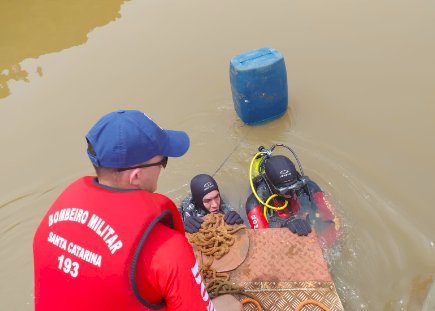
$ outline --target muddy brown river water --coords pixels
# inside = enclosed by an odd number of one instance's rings
[[[324,252],[345,310],[423,310],[429,287],[435,279],[435,211],[432,196],[435,190],[435,2],[427,0],[341,1],[300,0],[246,1],[149,0],[114,1],[38,1],[1,1],[0,6],[0,123],[1,167],[0,226],[0,298],[2,310],[33,310],[32,237],[38,223],[49,206],[66,185],[80,176],[94,173],[86,155],[84,135],[98,118],[109,111],[123,108],[144,110],[164,127],[182,129],[189,133],[192,145],[185,157],[172,160],[160,179],[159,190],[178,203],[187,194],[190,178],[197,173],[213,173],[232,204],[237,208],[243,206],[248,190],[248,164],[257,147],[281,142],[290,145],[297,152],[306,173],[324,189],[340,220],[342,234],[339,245]],[[282,53],[286,62],[289,94],[289,110],[280,120],[254,127],[243,125],[234,110],[229,81],[229,60],[237,54],[260,47],[273,47]]]

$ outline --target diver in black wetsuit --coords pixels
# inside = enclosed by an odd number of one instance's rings
[[[261,147],[251,163],[251,173],[254,161],[258,164],[257,171],[258,175],[250,180],[252,192],[247,199],[245,206],[246,211],[251,228],[287,227],[294,233],[301,235],[308,235],[311,231],[311,227],[315,228],[318,235],[327,246],[333,244],[337,237],[337,230],[334,221],[335,217],[330,209],[323,192],[319,186],[307,176],[303,174],[302,167],[294,151],[287,146],[280,144],[268,149]],[[300,172],[298,172],[293,162],[284,155],[273,155],[273,151],[278,146],[286,148],[292,152],[299,164]]]
[[[200,228],[203,221],[202,217],[210,213],[218,214],[219,213],[224,214],[224,220],[226,223],[231,225],[236,224],[242,224],[243,220],[239,214],[233,210],[222,200],[218,186],[214,178],[206,174],[200,174],[192,178],[190,185],[191,195],[184,199],[181,204],[180,211],[185,227],[185,231],[192,233],[199,231]]]

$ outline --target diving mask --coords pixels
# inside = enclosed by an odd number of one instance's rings
[[[294,192],[300,189],[305,186],[305,180],[306,179],[302,178],[291,184],[286,186],[281,186],[281,187],[273,185],[274,184],[266,177],[266,179],[268,179],[268,182],[272,189],[274,193],[275,193],[282,196],[290,195]]]

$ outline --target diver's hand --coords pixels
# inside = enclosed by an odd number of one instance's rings
[[[226,223],[230,225],[239,224],[243,224],[244,221],[238,213],[234,211],[230,211],[224,215],[224,219],[225,223]]]
[[[204,220],[201,217],[197,216],[190,216],[185,219],[184,224],[185,231],[189,233],[194,233],[198,232],[201,227],[201,223],[202,224]]]
[[[276,220],[269,220],[268,227],[269,228],[281,228],[283,226],[282,221]]]
[[[278,228],[285,227],[286,225],[286,221],[288,221],[281,218],[275,214],[270,216],[269,216],[267,220],[268,220],[268,228]]]
[[[307,215],[305,216],[296,216],[292,218],[288,221],[287,226],[289,230],[296,234],[300,236],[306,236],[312,231],[309,220],[309,216]]]

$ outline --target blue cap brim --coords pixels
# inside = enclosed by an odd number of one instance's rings
[[[179,157],[183,155],[188,151],[190,144],[190,140],[187,134],[183,131],[168,130],[164,130],[166,133],[168,139],[166,145],[161,152],[163,156],[174,157]]]

